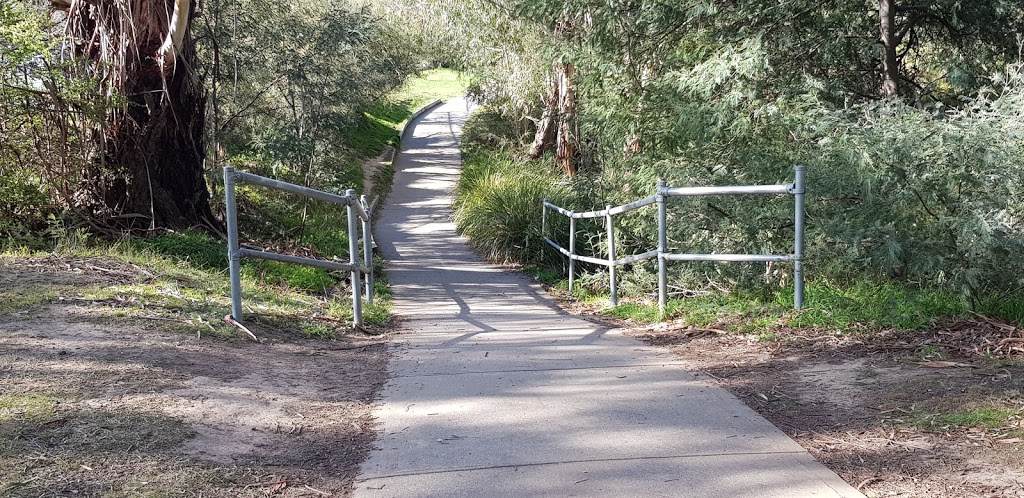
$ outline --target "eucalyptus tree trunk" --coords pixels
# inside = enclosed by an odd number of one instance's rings
[[[878,0],[880,20],[880,41],[883,47],[881,96],[889,97],[898,95],[899,87],[899,65],[897,51],[899,43],[899,36],[896,31],[896,0]]]
[[[560,100],[559,93],[560,86],[557,79],[551,78],[548,83],[550,90],[548,94],[542,103],[544,107],[540,118],[536,123],[536,131],[532,145],[528,154],[531,159],[538,159],[546,153],[554,148],[557,128],[558,105]]]
[[[549,85],[550,91],[548,95],[542,103],[544,107],[541,116],[536,122],[536,129],[533,142],[528,154],[531,159],[538,159],[554,147],[554,143],[557,127],[556,119],[557,119],[559,96],[559,86],[557,80],[550,80]]]
[[[556,150],[555,163],[569,176],[573,176],[577,173],[576,124],[576,95],[573,82],[574,66],[570,63],[555,64],[554,75],[550,82],[550,92],[543,101],[544,109],[541,117],[537,122],[537,127],[529,155],[533,159],[537,159],[550,150]]]
[[[189,30],[198,0],[58,0],[53,3],[56,8],[67,10],[67,34],[74,54],[88,61],[90,70],[101,82],[103,89],[115,104],[108,113],[105,125],[93,134],[99,148],[94,169],[89,176],[95,197],[90,208],[93,215],[119,228],[181,227],[216,224],[209,205],[209,195],[204,176],[205,149],[204,138],[205,96],[201,77],[197,72],[197,55]]]

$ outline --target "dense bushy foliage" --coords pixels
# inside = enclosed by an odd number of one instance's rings
[[[191,28],[199,53],[199,66],[183,68],[202,80],[206,115],[179,116],[179,121],[205,123],[206,149],[192,151],[204,160],[208,181],[215,186],[220,182],[220,167],[228,164],[291,181],[334,190],[362,186],[358,153],[344,147],[345,138],[365,121],[364,113],[416,69],[414,54],[401,32],[355,1],[345,2],[276,0],[267,2],[210,0],[194,13]],[[108,160],[97,138],[107,119],[125,99],[116,90],[86,76],[85,63],[69,41],[66,12],[53,12],[49,1],[21,0],[0,4],[0,233],[26,232],[44,225],[48,215],[85,221],[94,213],[80,207],[88,200],[116,194],[103,188],[116,182],[117,170],[107,167]]]
[[[27,2],[2,2],[0,6],[0,234],[24,235],[27,230],[44,227],[48,213],[75,208],[80,188],[89,183],[91,173],[96,173],[96,168],[89,168],[89,154],[93,150],[88,131],[104,117],[107,101],[98,91],[98,83],[80,75],[76,65],[62,61],[55,53],[59,37],[52,32],[45,10],[41,6]]]
[[[298,2],[281,0],[265,2],[237,1],[207,1],[207,18],[201,28],[212,41],[203,53],[211,73],[210,86],[217,110],[211,134],[219,149],[216,160],[300,183],[338,190],[361,186],[358,168],[350,167],[353,154],[338,145],[363,122],[365,111],[402,82],[413,70],[414,61],[404,40],[367,9],[353,6],[354,2],[337,3],[324,1]]]
[[[550,195],[561,195],[577,210],[624,203],[651,194],[659,177],[676,186],[787,183],[798,163],[808,167],[808,263],[811,279],[841,282],[870,278],[960,292],[970,304],[1019,292],[1022,287],[1024,230],[1022,135],[1024,86],[1019,57],[1024,8],[1017,2],[842,2],[709,2],[505,0],[483,2],[489,10],[514,20],[526,42],[462,48],[470,54],[461,61],[487,83],[480,88],[534,82],[531,89],[479,94],[516,121],[523,117],[507,109],[528,109],[538,117],[551,64],[573,63],[578,104],[575,117],[581,175],[571,181],[551,181]],[[736,198],[672,200],[670,246],[689,252],[792,252],[792,201],[788,198]],[[789,284],[786,265],[673,264],[674,282],[693,288],[751,288]],[[656,224],[653,212],[639,212],[619,219],[619,252],[642,252],[655,246]],[[477,53],[533,47],[548,63],[521,64],[505,76]],[[890,28],[895,67],[883,61],[886,51],[879,41],[879,5],[890,4],[895,12]],[[480,1],[420,1],[443,12],[462,12]],[[584,250],[598,255],[605,249],[596,229],[582,241]],[[652,265],[635,265],[633,281],[651,284]],[[551,167],[541,161],[517,169],[543,171]],[[526,96],[514,106],[507,102],[516,96]],[[520,229],[519,237],[537,236]]]

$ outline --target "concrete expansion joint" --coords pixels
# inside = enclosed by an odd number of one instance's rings
[[[517,463],[486,466],[464,467],[445,469],[434,469],[356,478],[355,483],[361,483],[370,482],[376,480],[403,477],[468,472],[525,467],[534,467],[594,463],[623,462],[632,462],[654,460],[692,459],[737,456],[770,456],[791,455],[796,456],[805,455],[804,451],[765,451],[759,452],[705,453],[612,458],[570,460],[558,461]]]
[[[439,377],[450,376],[475,375],[481,375],[511,373],[557,372],[562,371],[608,370],[623,369],[630,369],[648,367],[652,368],[670,366],[685,366],[685,364],[680,362],[664,362],[660,363],[623,365],[597,366],[588,366],[553,368],[525,369],[487,370],[453,372],[445,372],[407,375],[399,374],[392,375],[392,379],[403,378]]]

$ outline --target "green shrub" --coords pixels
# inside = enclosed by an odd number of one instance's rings
[[[507,153],[480,152],[468,158],[464,166],[463,175],[456,190],[455,219],[459,231],[469,237],[471,246],[489,259],[501,262],[534,262],[544,260],[548,255],[548,247],[541,237],[539,220],[541,212],[541,202],[546,197],[554,199],[565,186],[560,185],[558,176],[548,171],[537,171],[536,165],[528,165],[514,159]]]

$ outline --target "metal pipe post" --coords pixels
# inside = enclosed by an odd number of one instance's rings
[[[368,215],[362,224],[363,246],[363,254],[364,264],[368,270],[365,282],[365,292],[367,303],[373,304],[374,290],[373,255],[372,252],[372,214],[366,196],[364,195],[360,197],[360,201]]]
[[[804,280],[803,267],[804,247],[805,225],[805,166],[797,166],[795,176],[795,188],[794,192],[795,200],[795,232],[794,255],[794,308],[798,310],[803,308],[804,294]]]
[[[542,229],[541,233],[542,237],[546,236],[547,230],[547,213],[546,198],[544,198],[542,202]]]
[[[569,277],[568,288],[570,293],[572,293],[575,276],[575,262],[576,228],[577,222],[577,218],[570,218],[569,241],[569,251],[570,255],[569,262]]]
[[[608,254],[609,268],[610,286],[611,294],[610,298],[612,306],[618,306],[617,284],[616,277],[614,227],[613,216],[609,213],[606,217],[607,222],[608,244]],[[606,209],[610,210],[612,206],[608,205]]]
[[[350,257],[350,262],[353,266],[358,265],[357,215],[353,203],[349,203],[347,207],[349,245]],[[354,266],[351,276],[353,317],[354,325],[358,326],[362,325],[361,275],[360,272]],[[355,189],[348,189],[345,195],[355,200]]]
[[[664,179],[659,179],[657,183],[657,188],[656,201],[658,205],[658,292],[659,316],[663,318],[665,315],[667,304],[667,262],[664,257],[667,253],[667,215],[666,198],[662,190],[668,187]]]
[[[225,201],[225,214],[227,229],[227,244],[229,271],[231,290],[231,308],[232,318],[238,322],[242,322],[243,316],[241,300],[242,296],[240,277],[240,246],[238,236],[237,217],[236,194],[235,190],[236,174],[233,167],[224,167]]]

